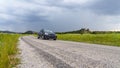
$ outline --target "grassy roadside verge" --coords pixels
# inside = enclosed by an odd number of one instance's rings
[[[18,60],[15,56],[18,52],[17,46],[18,40],[18,38],[21,36],[17,34],[0,34],[0,68],[12,68],[13,67],[18,63],[19,59]]]
[[[78,34],[59,34],[57,35],[59,40],[65,40],[70,41],[83,42],[89,43],[100,44],[108,45],[113,46],[120,46],[120,34],[82,34],[84,35]]]

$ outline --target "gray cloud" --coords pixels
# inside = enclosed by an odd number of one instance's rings
[[[18,17],[23,21],[26,22],[36,23],[34,22],[47,22],[48,21],[47,18],[49,16],[45,16],[39,15],[36,13],[32,14],[34,13],[29,13],[31,14],[27,14],[23,16]]]
[[[97,13],[98,14],[111,15],[116,15],[120,14],[120,0],[99,0],[90,5],[88,5],[88,8]]]
[[[7,8],[3,11],[0,10],[0,29],[10,30],[17,31],[22,31],[31,30],[38,31],[43,28],[48,29],[50,29],[54,31],[67,31],[74,30],[82,28],[89,28],[92,30],[119,30],[120,28],[120,27],[115,27],[116,25],[120,25],[120,19],[119,21],[120,16],[119,13],[120,9],[119,7],[120,5],[118,4],[119,2],[119,0],[114,1],[110,0],[96,0],[88,1],[85,3],[81,3],[82,0],[78,0],[76,3],[77,0],[76,0],[73,2],[64,2],[64,0],[22,0],[20,1],[12,0],[11,3],[15,2],[15,4],[7,5],[7,6],[5,5],[5,8]],[[0,5],[3,7],[4,7],[4,6]],[[7,0],[6,1],[7,3]],[[7,28],[8,27],[10,28]]]

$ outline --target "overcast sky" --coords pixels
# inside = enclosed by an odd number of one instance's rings
[[[27,30],[31,30],[38,31],[43,28],[45,29],[49,29],[55,31],[67,31],[76,30],[82,28],[88,28],[91,30],[120,30],[120,0],[0,0],[0,30],[7,30],[19,32],[23,32]]]

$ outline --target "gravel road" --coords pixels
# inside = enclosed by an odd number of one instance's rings
[[[64,41],[56,40],[58,41],[48,40],[41,40],[36,38],[32,36],[25,36],[20,39],[20,43],[19,48],[21,51],[20,58],[21,56],[21,64],[17,67],[20,68],[120,68],[120,47],[106,46],[94,44],[89,44],[76,42]]]

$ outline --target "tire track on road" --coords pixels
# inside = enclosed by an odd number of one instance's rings
[[[23,38],[21,38],[21,39],[32,47],[36,49],[36,50],[39,54],[40,55],[53,65],[55,68],[74,68],[72,67],[68,64],[67,64],[61,60],[50,54],[46,52],[41,49],[30,43],[31,42]]]

